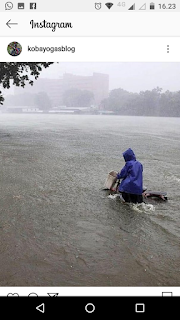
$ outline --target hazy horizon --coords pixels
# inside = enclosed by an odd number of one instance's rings
[[[180,91],[180,62],[141,62],[143,63],[135,62],[67,62],[58,62],[60,63],[55,63],[48,68],[43,70],[40,74],[39,78],[44,78],[57,79],[62,77],[66,73],[71,73],[75,75],[90,76],[94,73],[103,73],[109,75],[109,89],[110,91],[117,88],[121,88],[130,92],[135,92],[139,93],[141,91],[151,90],[157,87],[163,88],[163,92],[168,91]],[[11,86],[11,88],[7,90],[0,89],[6,94],[4,95],[13,94],[14,90],[14,86]]]
[[[71,73],[76,75],[91,76],[94,72],[98,72],[110,75],[109,76],[109,91],[117,88],[121,88],[128,91],[134,92],[138,92],[146,90],[151,90],[157,87],[161,87],[164,91],[168,90],[172,91],[176,91],[180,90],[180,62],[170,63],[158,62],[154,63],[150,62],[144,62],[140,63],[136,62],[92,62],[58,62],[60,63],[55,63],[46,69],[41,72],[40,78],[57,78],[62,77],[64,73]]]

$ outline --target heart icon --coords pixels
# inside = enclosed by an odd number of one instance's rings
[[[6,296],[12,296],[10,297],[15,296],[19,296],[19,294],[17,293],[10,293]]]

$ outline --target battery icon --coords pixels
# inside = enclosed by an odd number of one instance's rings
[[[150,3],[150,10],[154,10],[155,8],[155,3]]]

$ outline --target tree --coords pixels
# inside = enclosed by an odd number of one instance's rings
[[[77,103],[79,107],[90,107],[91,105],[94,100],[94,94],[90,91],[86,90],[82,90],[77,98]]]
[[[28,83],[33,86],[33,82],[32,78],[36,80],[37,80],[43,68],[48,68],[54,62],[44,63],[35,62],[31,63],[23,63],[10,62],[6,63],[0,63],[0,85],[2,85],[4,89],[9,89],[11,85],[12,80],[12,84],[16,86],[20,86],[24,88],[25,84]],[[1,90],[0,92],[0,103],[2,106],[4,99]]]
[[[46,111],[50,109],[51,109],[51,101],[49,97],[46,92],[38,92],[40,93],[36,94],[35,99],[35,103],[41,110]]]
[[[63,97],[63,103],[68,107],[75,108],[82,107],[90,107],[91,104],[94,99],[94,96],[92,92],[87,90],[81,90],[74,88],[73,88],[64,92]]]
[[[180,91],[174,92],[170,92],[168,89],[166,92],[161,95],[160,106],[160,116],[178,117],[180,117]]]
[[[5,100],[4,105],[5,107],[14,106],[19,106],[17,107],[26,106],[35,106],[35,102],[36,94],[26,93],[21,93],[23,94],[11,95],[7,95]]]
[[[160,114],[160,109],[161,93],[162,89],[158,87],[150,91],[151,90],[142,91],[138,94],[139,93],[135,93],[129,92],[121,88],[115,89],[111,91],[109,97],[101,102],[101,107],[105,109],[106,110],[111,110],[118,114],[124,115],[128,115],[151,116],[159,116]],[[176,95],[176,106],[178,103],[178,98]],[[173,113],[175,109],[175,107],[172,112]]]
[[[157,87],[150,91],[151,90],[145,90],[147,91],[140,92],[141,102],[143,106],[143,110],[144,110],[143,114],[147,116],[158,116],[160,112],[160,104],[161,94],[162,88]]]
[[[111,91],[110,94],[108,98],[102,101],[106,110],[114,111],[115,113],[120,114],[129,114],[128,104],[131,103],[132,97],[134,97],[134,94],[125,90],[121,88],[119,88]]]

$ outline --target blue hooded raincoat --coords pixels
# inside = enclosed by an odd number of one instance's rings
[[[123,154],[124,159],[126,163],[125,165],[122,169],[117,175],[117,179],[123,179],[118,188],[120,192],[130,193],[131,194],[142,195],[143,189],[143,175],[142,177],[143,168],[142,164],[138,161],[137,161],[134,153],[132,149],[128,148]]]

